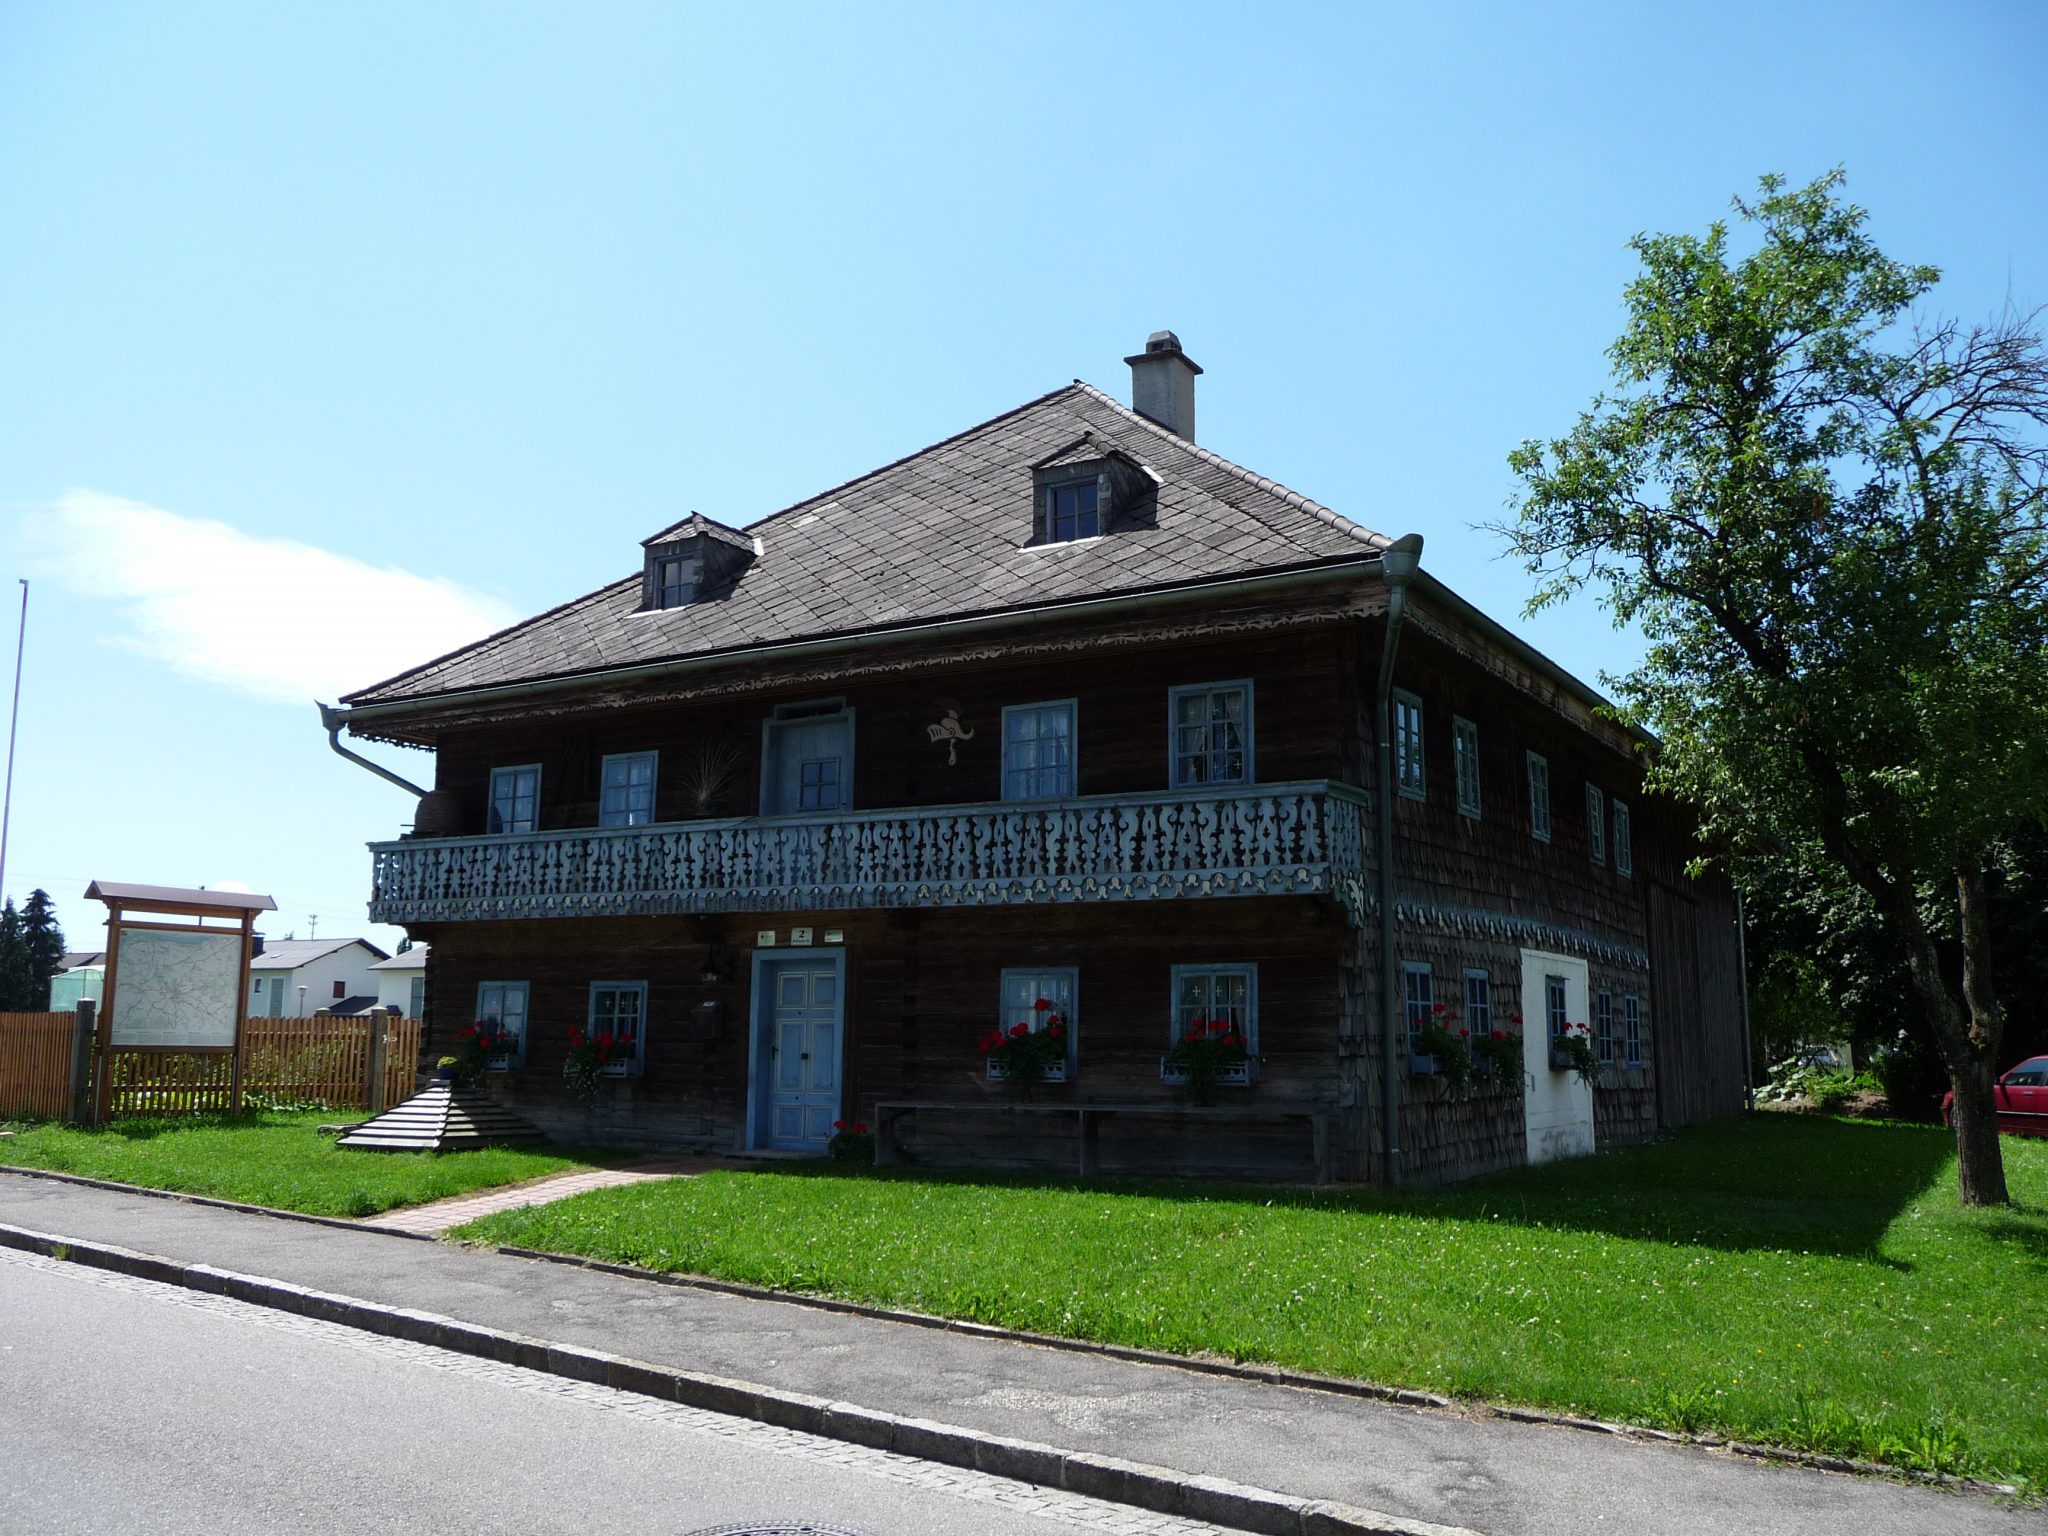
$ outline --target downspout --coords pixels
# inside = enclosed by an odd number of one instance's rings
[[[392,771],[345,747],[339,742],[339,733],[348,720],[348,711],[336,706],[322,704],[315,702],[321,714],[323,728],[328,732],[330,746],[335,753],[420,798],[424,798],[429,792]]]
[[[1745,1110],[1755,1111],[1755,1091],[1752,1049],[1752,1031],[1747,969],[1745,904],[1741,888],[1738,884],[1735,888],[1736,904],[1736,917],[1741,993],[1741,1012],[1743,1032],[1743,1062]]]
[[[1401,1183],[1400,1104],[1403,1081],[1403,1038],[1394,893],[1394,755],[1391,707],[1394,667],[1405,614],[1408,586],[1418,571],[1423,538],[1412,533],[1390,544],[1381,556],[1380,570],[1387,587],[1387,611],[1376,691],[1377,772],[1375,779],[1377,850],[1375,882],[1379,924],[1383,1085],[1382,1108],[1385,1179],[1390,1186]]]

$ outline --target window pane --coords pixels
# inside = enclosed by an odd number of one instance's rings
[[[1018,799],[1065,797],[1073,793],[1072,759],[1073,705],[1066,703],[1010,709],[1004,716],[1003,798]]]
[[[1249,688],[1240,686],[1177,690],[1173,696],[1174,737],[1173,780],[1176,786],[1247,782],[1249,777],[1246,747],[1246,725],[1250,716]]]

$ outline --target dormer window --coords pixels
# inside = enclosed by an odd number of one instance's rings
[[[752,537],[694,512],[690,517],[643,542],[644,562],[641,610],[648,611],[682,608],[726,593],[759,553],[759,547]]]
[[[678,556],[668,556],[654,560],[653,606],[664,609],[683,606],[691,600],[696,587],[694,563]]]
[[[1045,535],[1047,542],[1068,542],[1098,536],[1100,530],[1098,482],[1094,477],[1082,482],[1049,486],[1046,491]]]
[[[1030,544],[1039,545],[1074,543],[1107,535],[1124,526],[1147,524],[1153,517],[1158,476],[1118,448],[1088,433],[1032,467],[1034,495]]]

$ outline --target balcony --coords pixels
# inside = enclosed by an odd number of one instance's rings
[[[1329,895],[1357,922],[1363,910],[1363,793],[1328,780],[1044,801],[847,812],[821,816],[757,817],[465,838],[419,838],[373,844],[374,884],[369,916],[382,923],[1133,901],[1273,895]]]

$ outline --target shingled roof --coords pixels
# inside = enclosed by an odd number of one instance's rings
[[[681,607],[643,611],[641,571],[455,652],[344,698],[350,706],[395,702],[929,620],[966,616],[1371,555],[1386,545],[1386,538],[1176,435],[1086,384],[1078,382],[747,526],[762,552],[731,585]],[[1033,470],[1084,453],[1119,453],[1148,471],[1157,484],[1152,504],[1111,524],[1102,538],[1075,543],[1033,543]],[[703,528],[729,538],[733,531],[694,514],[656,539]]]

